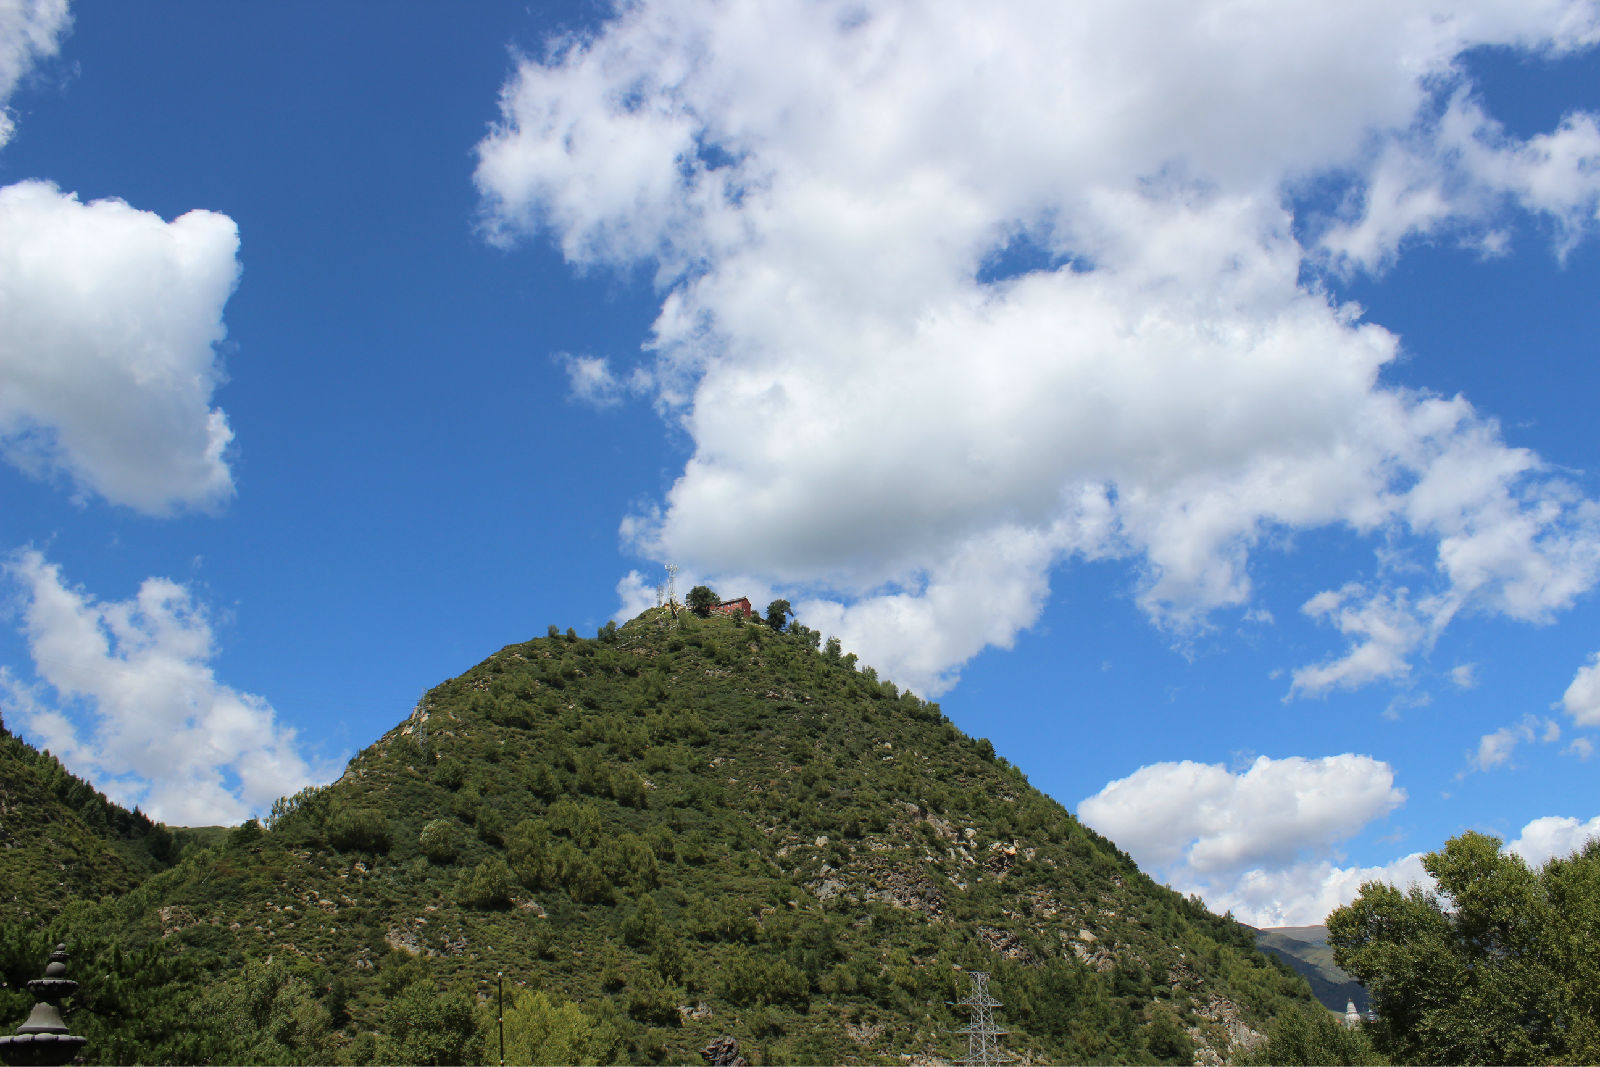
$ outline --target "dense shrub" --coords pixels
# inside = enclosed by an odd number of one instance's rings
[[[460,824],[452,819],[436,819],[424,825],[419,835],[418,843],[423,853],[431,863],[441,865],[454,863],[459,855],[464,836]]]
[[[454,791],[459,789],[463,785],[466,775],[466,769],[463,763],[458,759],[451,757],[440,761],[433,771],[433,780],[444,788]]]
[[[625,942],[636,948],[650,949],[655,945],[660,934],[662,922],[660,910],[652,896],[642,897],[623,919],[620,930]]]
[[[477,865],[471,872],[463,872],[456,896],[458,901],[468,907],[484,909],[508,907],[511,901],[512,874],[504,859],[495,856]]]
[[[675,1026],[680,1024],[681,1018],[677,1010],[677,999],[673,990],[652,971],[642,971],[628,981],[628,1011],[630,1016],[648,1025],[663,1026]]]
[[[369,807],[337,809],[330,817],[327,824],[328,841],[333,847],[342,851],[362,851],[377,854],[384,854],[391,848],[392,839],[388,821],[381,811]]]
[[[810,982],[806,975],[786,960],[769,960],[747,950],[736,952],[725,964],[719,978],[719,990],[725,998],[738,1005],[784,1004],[803,1009],[809,1004]]]
[[[427,982],[416,982],[405,988],[385,1011],[385,1031],[378,1044],[379,1062],[402,1064],[456,1064],[481,1062],[483,1039],[477,1024],[472,999],[464,992],[452,991],[440,994]]]

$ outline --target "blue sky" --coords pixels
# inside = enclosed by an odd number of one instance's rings
[[[727,595],[792,599],[804,620],[925,695],[1168,882],[1259,924],[1315,922],[1368,877],[1414,878],[1417,856],[1465,829],[1490,830],[1536,861],[1600,831],[1593,750],[1600,727],[1600,429],[1600,304],[1600,11],[1594,3],[1224,4],[881,4],[395,5],[143,6],[0,1],[0,301],[0,705],[7,723],[118,798],[174,822],[235,821],[338,769],[439,681],[552,624],[585,632],[651,604],[667,560]]]

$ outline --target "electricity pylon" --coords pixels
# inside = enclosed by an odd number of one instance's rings
[[[1008,1032],[996,1029],[992,1010],[1003,1005],[989,994],[988,984],[989,974],[979,971],[967,971],[972,983],[972,990],[966,999],[953,1005],[968,1009],[971,1013],[968,1026],[954,1032],[968,1036],[968,1056],[962,1063],[979,1067],[990,1067],[1004,1062],[1005,1054],[1000,1047],[998,1039]]]

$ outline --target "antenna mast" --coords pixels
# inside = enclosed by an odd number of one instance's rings
[[[953,1032],[968,1035],[968,1056],[962,1063],[984,1067],[1002,1064],[1004,1055],[997,1039],[1008,1032],[996,1029],[992,1010],[1003,1005],[990,994],[988,987],[989,973],[978,971],[967,971],[972,983],[972,990],[966,999],[953,1005],[968,1009],[971,1013],[968,1026]]]
[[[676,589],[676,576],[679,571],[679,567],[674,562],[668,562],[665,566],[668,575],[667,592],[667,599],[669,607],[675,605]]]

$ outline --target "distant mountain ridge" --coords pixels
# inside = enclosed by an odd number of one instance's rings
[[[1259,948],[1278,957],[1306,979],[1318,1001],[1331,1010],[1344,1014],[1349,1002],[1353,1001],[1360,1012],[1366,1014],[1371,1004],[1366,989],[1335,964],[1326,925],[1305,926],[1261,929],[1256,931],[1256,941]]]
[[[338,782],[279,801],[265,827],[250,822],[102,904],[70,908],[70,936],[83,943],[102,990],[114,982],[122,951],[144,962],[87,1025],[115,1035],[137,1020],[142,1030],[105,1055],[125,1061],[442,1062],[428,1056],[484,1056],[483,996],[502,971],[508,992],[541,990],[603,1061],[693,1063],[710,1040],[731,1034],[754,1062],[931,1062],[958,1056],[965,969],[990,971],[1009,1048],[1028,1062],[1221,1062],[1286,1006],[1310,1000],[1303,981],[1254,949],[1255,932],[1152,882],[1124,854],[1035,789],[985,741],[965,737],[934,706],[861,669],[802,626],[781,633],[740,616],[695,617],[658,608],[589,640],[559,633],[514,645],[428,692],[405,720],[353,759]],[[423,1046],[449,1030],[461,1041],[445,1054]],[[20,960],[38,948],[0,930]],[[426,1015],[454,1003],[467,1014]]]

